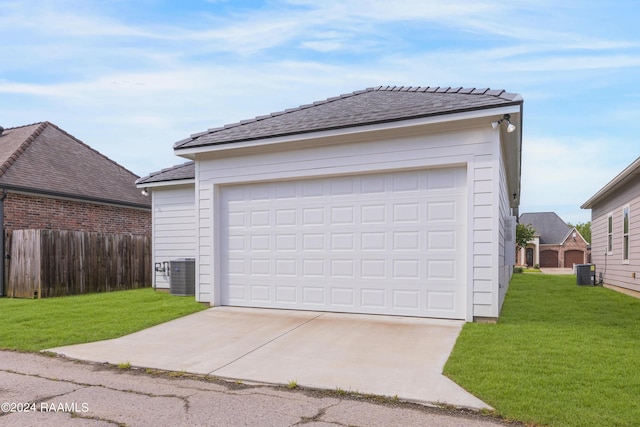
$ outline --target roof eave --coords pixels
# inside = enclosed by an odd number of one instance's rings
[[[508,133],[501,126],[501,134],[506,148],[507,162],[507,177],[509,185],[510,195],[510,207],[517,210],[520,204],[521,192],[522,158],[523,112],[523,103],[521,100],[518,105],[518,109],[516,117],[512,116],[512,120],[517,121],[516,126],[516,132]],[[509,167],[515,163],[516,167]]]
[[[333,137],[341,135],[370,132],[384,130],[422,125],[442,123],[485,117],[502,114],[512,114],[521,112],[522,101],[518,100],[507,104],[494,105],[481,108],[434,114],[418,117],[411,117],[395,120],[391,120],[339,127],[335,128],[292,133],[259,138],[251,138],[226,141],[218,143],[214,142],[193,147],[179,147],[178,145],[188,140],[179,141],[174,145],[174,154],[194,160],[196,154],[214,151],[220,151],[246,147],[276,144],[312,139]]]
[[[182,185],[187,185],[191,184],[195,185],[195,177],[190,179],[182,179],[170,180],[160,181],[146,182],[141,182],[136,184],[137,188],[147,188],[162,187]]]
[[[640,173],[640,156],[633,163],[626,168],[589,199],[581,206],[581,209],[591,209],[601,200],[607,196],[609,192],[618,189],[622,185],[636,172]]]
[[[99,198],[74,194],[70,194],[59,192],[43,190],[4,184],[0,184],[0,189],[2,189],[17,193],[38,195],[48,197],[92,203],[106,205],[112,205],[124,207],[148,210],[151,209],[150,204],[144,204],[132,202]]]

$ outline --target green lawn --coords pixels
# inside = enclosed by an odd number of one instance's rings
[[[471,323],[465,325],[445,369],[445,374],[469,391],[496,409],[497,414],[509,419],[550,426],[640,426],[640,300],[600,287],[577,287],[575,276],[555,276],[525,273],[513,275],[498,325]]]
[[[54,347],[115,338],[207,308],[206,306],[195,302],[194,297],[179,297],[148,288],[135,290],[42,299],[20,299],[0,298],[0,348],[27,351],[37,351]]]

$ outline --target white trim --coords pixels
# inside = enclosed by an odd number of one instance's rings
[[[474,225],[474,212],[475,184],[475,161],[474,156],[467,156],[466,166],[467,190],[467,224],[466,222],[467,233],[466,240],[467,238],[466,274],[467,278],[466,295],[466,322],[473,322],[474,314],[474,261],[473,250],[475,242],[474,237],[475,230]]]
[[[191,178],[193,179],[189,179],[175,180],[158,182],[138,184],[135,186],[140,189],[145,188],[150,188],[165,187],[181,185],[190,184],[195,184],[195,178]]]
[[[630,222],[630,206],[631,205],[627,204],[622,207],[622,245],[621,254],[622,264],[629,264],[630,252],[631,225]],[[625,233],[624,229],[625,215],[625,211],[627,211],[627,231],[626,235],[627,239],[626,258],[625,257]]]
[[[614,213],[610,211],[607,215],[606,229],[607,231],[606,236],[606,240],[605,244],[607,257],[613,255],[613,233],[614,235],[613,219]],[[609,229],[609,224],[611,224],[611,229]]]
[[[155,244],[157,235],[156,230],[156,217],[154,201],[154,195],[150,194],[152,207],[151,212],[151,270],[152,278],[152,287],[155,291],[157,288],[157,273],[155,269],[156,251]]]
[[[212,216],[211,220],[212,232],[212,246],[210,263],[212,271],[211,274],[211,306],[219,306],[221,303],[221,285],[222,281],[221,262],[221,254],[220,249],[221,245],[220,238],[221,233],[220,220],[220,185],[210,184],[210,207]]]

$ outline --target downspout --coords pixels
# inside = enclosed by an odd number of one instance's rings
[[[5,238],[4,215],[4,201],[7,197],[7,191],[3,187],[2,191],[2,195],[0,197],[0,253],[1,257],[0,264],[0,297],[5,296],[5,265],[6,261],[5,244]]]

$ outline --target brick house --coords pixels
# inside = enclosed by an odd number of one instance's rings
[[[534,239],[528,242],[524,251],[518,249],[517,260],[518,265],[525,265],[530,266],[538,265],[542,268],[572,268],[574,264],[584,264],[589,262],[590,252],[588,244],[575,227],[570,227],[554,212],[523,213],[518,220],[520,224],[531,224],[536,231]]]
[[[42,122],[24,126],[6,129],[0,128],[0,219],[4,227],[3,240],[11,235],[14,230],[29,229],[63,230],[121,234],[151,235],[151,204],[149,198],[142,195],[135,185],[136,175],[98,152],[50,122]],[[3,259],[8,250],[3,242],[0,247],[4,249]],[[5,288],[0,285],[0,296]]]

